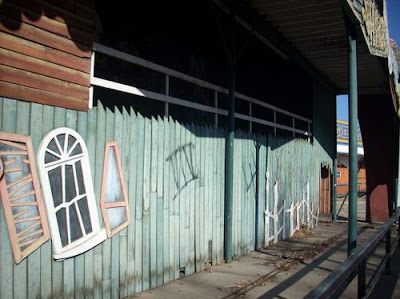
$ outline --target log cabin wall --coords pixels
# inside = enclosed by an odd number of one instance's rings
[[[0,3],[0,95],[6,97],[55,106],[80,110],[88,110],[90,77],[91,51],[95,31],[93,1],[89,0],[71,0],[67,1],[49,0],[33,1],[11,0]]]

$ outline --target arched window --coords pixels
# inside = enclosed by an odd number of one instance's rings
[[[77,255],[90,249],[105,240],[106,236],[105,230],[100,228],[89,163],[87,151],[84,141],[78,133],[68,128],[59,128],[52,131],[45,136],[40,145],[38,155],[38,163],[48,218],[53,245],[53,258],[62,259]]]

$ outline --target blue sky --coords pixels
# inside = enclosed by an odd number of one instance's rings
[[[397,42],[398,46],[400,46],[400,0],[387,0],[388,23],[389,25],[389,36]],[[342,95],[337,97],[337,119],[342,120],[348,121],[348,108],[347,95]]]

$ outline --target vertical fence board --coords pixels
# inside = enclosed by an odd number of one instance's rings
[[[122,124],[121,132],[119,137],[116,131],[115,135],[121,149],[120,153],[121,165],[127,194],[129,194],[129,157],[130,135],[130,127],[129,116],[127,110],[123,107],[121,120]],[[119,246],[120,250],[119,259],[119,292],[118,297],[126,297],[128,294],[128,268],[129,270],[128,261],[128,242],[129,228],[132,224],[132,221],[127,228],[120,232],[120,242]],[[129,203],[129,195],[127,199],[128,200],[129,212],[133,208]],[[128,216],[132,219],[131,215]]]
[[[87,115],[87,120],[86,131],[87,129],[86,138],[86,144],[88,152],[90,165],[90,169],[92,174],[92,178],[95,178],[95,174],[93,172],[95,169],[96,145],[96,130],[97,110],[90,110]],[[84,272],[85,280],[84,290],[85,294],[85,298],[93,298],[94,296],[94,250],[89,250],[84,254],[85,256]]]
[[[95,153],[94,166],[91,170],[93,175],[94,183],[94,189],[97,200],[99,202],[100,195],[102,176],[102,170],[104,158],[104,150],[106,138],[105,134],[106,128],[106,113],[105,109],[101,103],[98,103],[97,112],[96,140],[96,148]],[[103,245],[98,245],[94,250],[94,259],[93,263],[94,269],[94,288],[93,292],[96,299],[102,296],[103,292]],[[98,204],[98,216],[102,215]],[[101,220],[100,223],[104,223]],[[104,227],[104,224],[101,226]]]
[[[40,270],[41,290],[41,298],[50,298],[52,294],[52,261],[52,255],[51,240],[41,246],[41,266]],[[41,135],[41,138],[53,129],[54,119],[54,107],[48,106],[43,106],[43,115],[42,119],[43,123]]]
[[[52,260],[52,296],[59,297],[63,297],[64,295],[64,280],[63,276],[64,272],[63,265],[64,267],[64,262],[62,261],[57,261],[53,259]],[[56,107],[54,113],[54,128],[65,127],[66,123],[66,114],[65,109]]]
[[[175,279],[178,279],[181,265],[180,262],[180,244],[182,237],[180,234],[180,195],[179,191],[180,183],[179,171],[180,167],[180,163],[179,159],[176,159],[176,163],[175,170],[176,173],[174,177],[175,181],[174,209],[175,213],[174,215],[175,221],[175,241],[174,245],[175,253],[175,260],[174,265],[175,275]],[[179,122],[175,121],[175,147],[173,150],[173,154],[180,145],[180,136],[181,131]],[[183,227],[183,222],[182,225]]]
[[[34,273],[40,273],[40,248],[39,248],[28,256],[28,298],[36,298],[40,297],[40,276]],[[39,104],[31,104],[31,112],[30,123],[29,125],[31,129],[30,134],[32,138],[32,145],[35,153],[37,151],[42,135],[43,125],[43,121],[42,117],[43,115],[43,106]]]
[[[29,278],[28,259],[24,259],[16,266],[14,266],[14,271],[13,275],[14,281],[19,281],[19,284],[14,283],[14,298],[26,298],[28,289],[27,286],[27,282]],[[30,115],[30,104],[23,102],[17,102],[16,121],[16,127],[15,132],[19,134],[29,135],[29,131],[30,125],[29,121]]]
[[[136,203],[136,211],[135,238],[135,277],[136,293],[140,293],[143,289],[143,181],[144,159],[144,149],[145,139],[144,130],[145,126],[144,119],[139,113],[138,118],[138,123],[137,127],[138,131],[137,156],[137,166]]]
[[[111,275],[110,279],[111,287],[111,298],[119,298],[120,274],[120,257],[121,259],[120,250],[120,244],[121,234],[125,240],[126,238],[126,228],[111,238],[111,255],[110,259],[111,269]],[[120,154],[122,154],[121,150],[123,150],[123,136],[122,138],[123,130],[123,118],[121,113],[118,108],[114,108],[114,113],[113,118],[114,122],[112,126],[111,139],[117,141],[120,150]],[[110,111],[111,115],[113,113]],[[122,157],[120,156],[120,160]]]
[[[157,259],[158,255],[157,238],[157,177],[157,173],[158,137],[158,125],[156,119],[152,117],[151,122],[151,146],[150,169],[150,232],[150,242],[149,246],[150,256],[150,287],[153,288],[157,286]]]
[[[158,125],[157,136],[158,143],[157,164],[157,194],[156,233],[156,247],[157,251],[156,270],[156,285],[159,286],[163,284],[164,278],[164,245],[163,247],[164,239],[164,231],[163,227],[164,221],[164,205],[163,182],[163,172],[164,164],[163,160],[164,156],[164,124],[161,118],[158,115],[157,121]]]
[[[102,288],[102,292],[103,298],[112,298],[112,287],[111,283],[112,277],[112,245],[113,240],[107,239],[102,243],[102,279],[103,283]],[[114,140],[114,134],[115,116],[109,108],[106,108],[105,119],[105,141],[109,141]],[[100,158],[97,165],[99,168],[96,167],[101,174],[103,173],[104,161],[105,142],[101,144],[97,144],[103,148],[103,154]],[[100,175],[101,179],[100,180],[102,183],[102,175]],[[100,212],[99,216],[103,214]],[[99,187],[101,188],[101,182]],[[101,197],[98,195],[98,199]]]
[[[74,268],[75,272],[74,277],[74,298],[83,298],[85,295],[85,255],[81,254],[74,258]],[[86,131],[87,127],[87,113],[82,112],[78,112],[76,121],[77,125],[76,130],[83,139],[83,141],[87,139]]]
[[[127,168],[128,176],[127,182],[131,225],[128,227],[127,262],[128,262],[127,267],[127,294],[131,295],[135,293],[136,282],[135,267],[135,257],[136,251],[135,242],[136,220],[136,211],[137,191],[136,187],[137,161],[137,152],[138,142],[137,138],[138,132],[138,124],[136,115],[132,108],[126,116],[127,125],[129,129],[129,137],[126,138],[130,141],[126,145],[126,158],[125,167]]]
[[[73,298],[74,296],[75,281],[74,276],[75,272],[74,267],[74,259],[67,259],[63,261],[64,290],[64,298]],[[74,130],[76,130],[77,120],[77,112],[72,110],[65,110],[65,126]]]
[[[145,133],[144,156],[143,183],[143,290],[146,290],[150,288],[150,250],[149,246],[150,242],[150,193],[151,183],[150,179],[151,163],[151,121],[146,118],[145,121]]]
[[[170,204],[169,179],[170,174],[169,171],[169,167],[167,159],[170,151],[169,145],[170,141],[169,130],[169,124],[168,120],[165,116],[162,121],[163,123],[163,131],[159,130],[163,135],[162,142],[163,140],[163,153],[162,157],[163,169],[163,255],[163,280],[164,284],[170,281],[170,245],[169,241],[170,223],[170,212],[169,208]]]

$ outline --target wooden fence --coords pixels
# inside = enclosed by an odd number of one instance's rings
[[[55,128],[64,126],[76,130],[86,142],[97,201],[100,197],[105,145],[106,141],[113,140],[118,142],[122,167],[129,200],[131,224],[128,228],[85,253],[62,261],[53,261],[51,241],[47,242],[18,265],[14,263],[2,206],[0,204],[0,298],[40,298],[58,297],[95,298],[122,297],[164,284],[179,277],[181,273],[188,275],[203,270],[207,263],[217,264],[223,262],[224,220],[224,179],[225,131],[221,129],[181,124],[171,119],[161,118],[146,119],[132,110],[112,111],[100,105],[95,109],[83,112],[0,98],[0,130],[31,135],[35,154],[44,135]],[[234,210],[233,253],[239,255],[254,250],[256,241],[262,245],[264,234],[264,212],[266,204],[271,205],[272,194],[267,198],[265,186],[279,180],[281,197],[287,209],[293,200],[299,200],[304,181],[310,182],[310,194],[313,201],[318,201],[318,179],[320,163],[329,159],[316,141],[313,145],[305,140],[267,136],[238,132],[235,139]],[[267,170],[270,174],[270,181],[266,180]],[[281,221],[289,222],[287,214]]]

